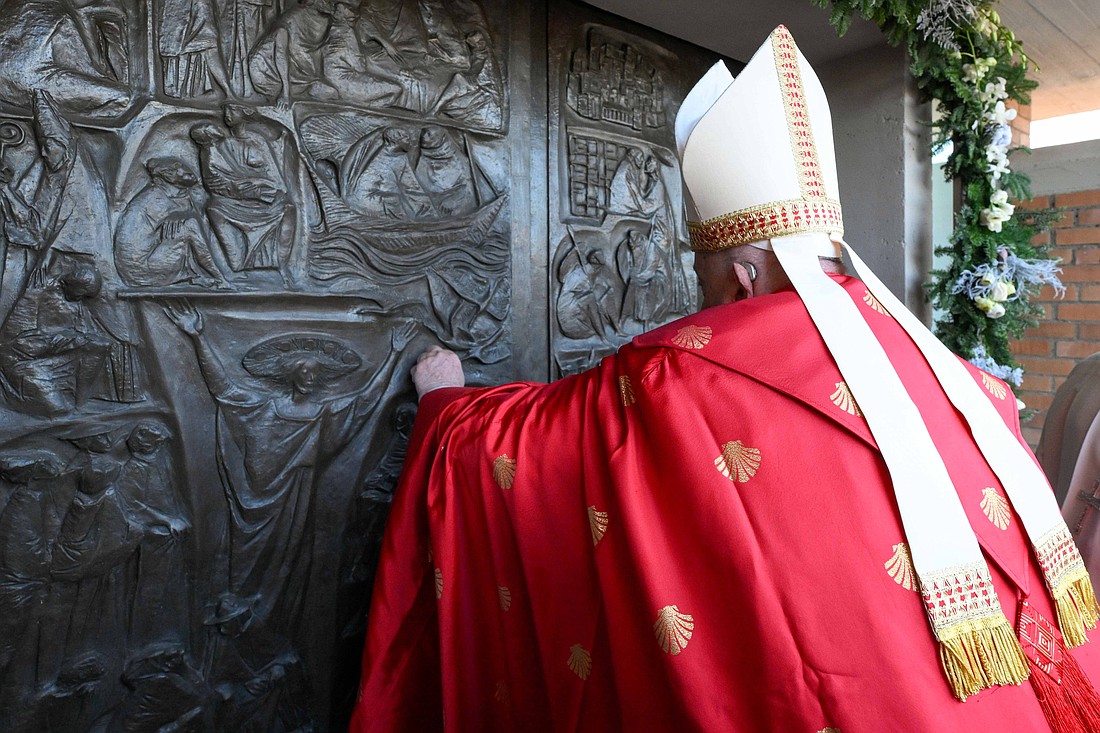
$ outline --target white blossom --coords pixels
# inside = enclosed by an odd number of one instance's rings
[[[999,190],[991,194],[989,207],[980,212],[980,223],[993,232],[1001,233],[1003,223],[1012,217],[1014,210],[1014,205],[1007,202],[1008,196],[1007,191]]]
[[[999,303],[1007,300],[1015,291],[1015,287],[1009,282],[1001,279],[994,284],[990,292],[990,298],[994,301]]]
[[[1003,101],[998,101],[990,110],[986,111],[983,116],[985,120],[994,125],[1006,125],[1017,117],[1018,111],[1013,108],[1007,108]]]
[[[1003,174],[1007,174],[1010,170],[1008,158],[1003,148],[991,147],[986,150],[987,164],[986,171],[990,176],[993,183],[997,183]]]

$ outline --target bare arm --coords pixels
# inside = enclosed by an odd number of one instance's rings
[[[186,300],[174,305],[166,306],[164,310],[169,319],[185,334],[189,337],[195,349],[198,362],[208,389],[215,398],[232,402],[249,402],[252,396],[250,392],[242,389],[231,380],[221,362],[209,347],[202,335],[204,327],[202,316]]]

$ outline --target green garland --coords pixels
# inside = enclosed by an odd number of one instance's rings
[[[962,185],[962,199],[949,246],[937,248],[936,254],[950,255],[950,265],[932,271],[927,293],[937,312],[936,333],[951,350],[999,377],[1019,386],[1023,375],[1009,348],[1009,341],[1035,325],[1044,311],[1032,300],[1046,283],[1061,291],[1056,260],[1047,255],[1048,246],[1034,245],[1031,240],[1057,217],[1052,210],[1017,212],[1011,202],[1030,198],[1028,177],[1011,170],[1007,156],[1021,148],[1012,148],[1009,125],[1016,112],[1004,106],[1009,99],[1025,105],[1037,83],[1027,77],[1033,66],[1013,33],[1004,27],[993,8],[996,0],[812,0],[818,7],[831,7],[830,22],[842,36],[855,13],[879,26],[891,45],[905,44],[911,60],[911,69],[924,99],[938,101],[941,116],[934,126],[934,150],[950,142],[953,148],[944,167],[948,181],[958,177]]]

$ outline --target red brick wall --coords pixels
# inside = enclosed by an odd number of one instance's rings
[[[1024,204],[1025,208],[1059,207],[1067,210],[1049,231],[1038,235],[1037,241],[1053,243],[1052,255],[1063,259],[1061,279],[1066,288],[1065,297],[1056,299],[1051,288],[1043,288],[1038,301],[1046,311],[1046,318],[1011,346],[1025,372],[1024,381],[1017,394],[1030,407],[1040,412],[1023,426],[1025,437],[1033,447],[1037,446],[1046,412],[1056,390],[1079,359],[1100,351],[1100,189],[1038,197]]]

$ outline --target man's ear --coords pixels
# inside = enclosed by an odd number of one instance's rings
[[[734,302],[753,297],[754,293],[754,288],[755,272],[750,274],[749,267],[755,269],[751,264],[735,261],[732,265],[729,271],[730,285],[734,295],[733,300]]]

